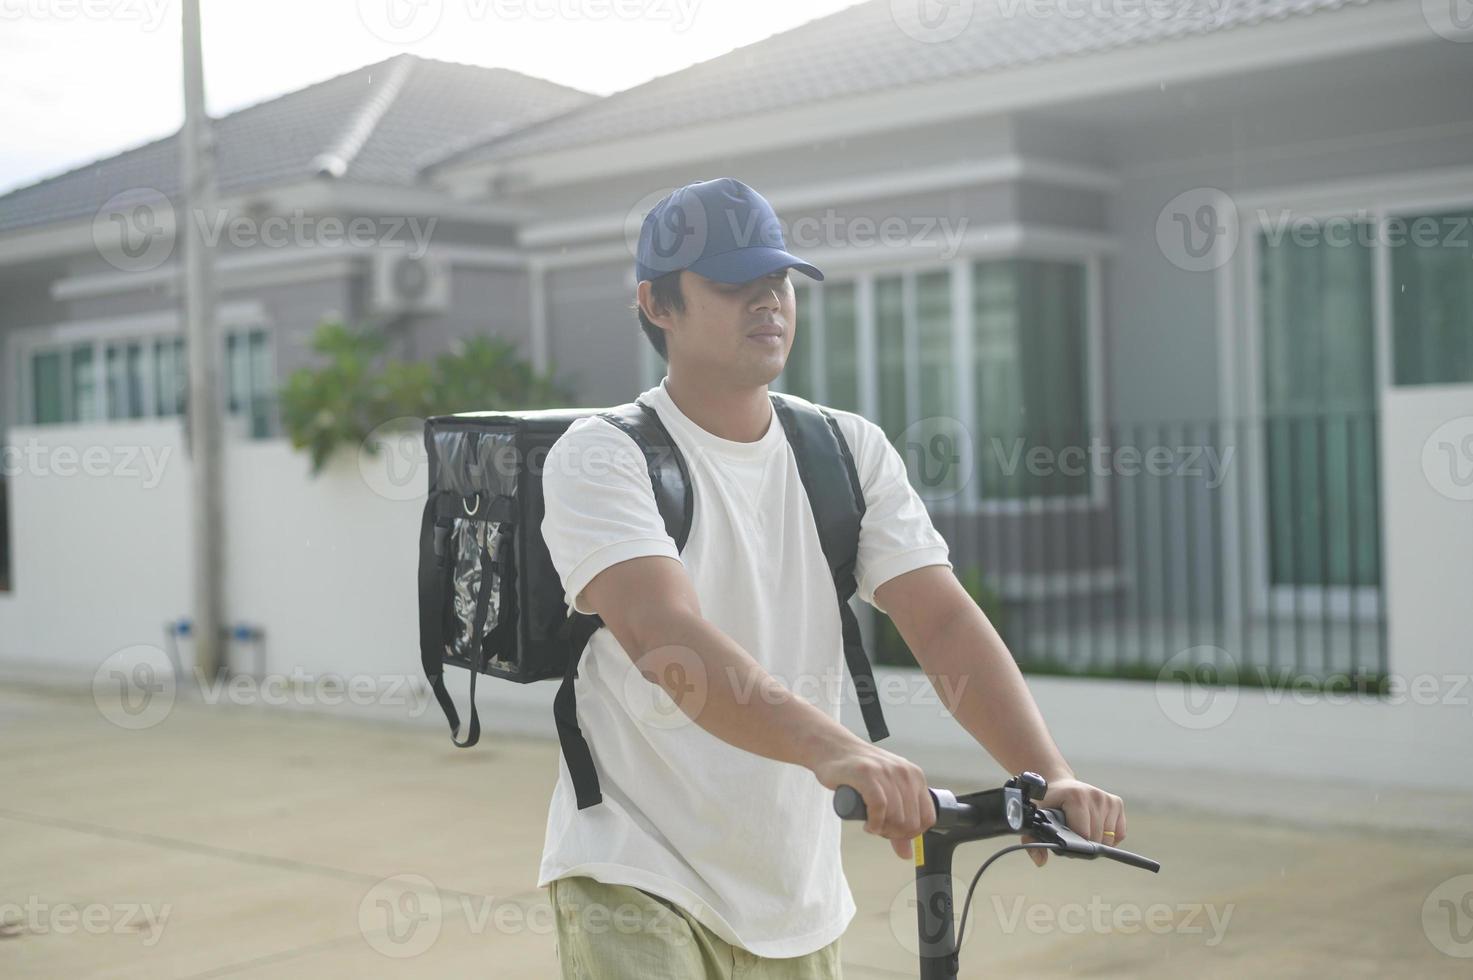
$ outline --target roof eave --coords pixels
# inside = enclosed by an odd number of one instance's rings
[[[1086,93],[1090,98],[1245,73],[1420,42],[1445,43],[1430,30],[1417,4],[1373,4],[1285,20],[1261,23],[1168,42],[1124,48],[1021,67],[805,104],[756,116],[723,119],[681,129],[495,159],[444,164],[431,176],[434,184],[463,199],[487,196],[495,184],[507,192],[540,189],[647,171],[656,160],[662,168],[711,158],[713,146],[738,147],[745,153],[770,152],[788,147],[972,117],[1008,113],[1068,103]]]

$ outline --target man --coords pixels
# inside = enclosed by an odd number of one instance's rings
[[[831,810],[832,790],[844,783],[858,788],[868,808],[866,831],[889,839],[897,855],[910,859],[912,840],[936,821],[922,769],[841,726],[836,685],[811,681],[843,675],[842,639],[833,581],[786,435],[769,402],[768,385],[781,373],[798,331],[790,268],[821,281],[823,273],[787,252],[776,216],[762,195],[733,178],[687,184],[666,197],[645,217],[636,258],[638,320],[669,368],[661,384],[644,393],[688,462],[696,506],[683,553],[665,531],[642,453],[622,430],[592,416],[572,424],[546,457],[544,536],[572,607],[604,619],[583,653],[576,689],[580,724],[595,757],[604,802],[579,811],[566,765],[553,794],[538,885],[550,885],[563,977],[628,980],[662,977],[832,978],[840,976],[838,941],[856,911],[840,860],[840,822]],[[953,575],[947,549],[881,429],[860,415],[831,409],[853,456],[866,505],[856,566],[857,594],[888,614],[956,718],[1008,771],[1036,770],[1050,781],[1046,805],[1063,807],[1072,827],[1094,841],[1125,839],[1122,800],[1076,779],[1052,741],[1018,669],[992,625]]]

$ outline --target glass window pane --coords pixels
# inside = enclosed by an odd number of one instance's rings
[[[1473,212],[1452,214],[1409,216],[1400,220],[1404,232],[1392,238],[1393,333],[1395,384],[1402,385],[1473,382],[1473,261],[1468,240],[1469,222],[1473,222]]]
[[[85,344],[74,347],[71,352],[70,363],[70,374],[72,401],[70,419],[77,421],[95,421],[101,417],[100,402],[97,390],[94,352],[92,344]]]
[[[832,407],[853,412],[859,412],[856,287],[853,282],[824,285],[824,331],[826,362],[823,367],[826,375],[826,403]]]
[[[1037,433],[1037,440],[1051,449],[1054,460],[1068,447],[1084,447],[1086,440],[1087,382],[1085,368],[1084,266],[1070,263],[1026,260],[1017,263],[1021,301],[1020,336],[1024,375],[1023,397],[1028,428]],[[1073,495],[1087,492],[1088,474],[1057,467],[1031,478],[1034,493],[1049,495]]]
[[[33,355],[31,384],[32,394],[32,421],[36,424],[60,423],[66,421],[65,402],[64,396],[62,354],[58,352]]]
[[[952,329],[950,271],[939,271],[918,276],[916,280],[916,292],[919,368],[919,403],[922,417],[946,416],[954,417],[956,410],[955,388],[952,351]]]
[[[924,419],[954,419],[958,417],[952,339],[950,271],[942,270],[916,276],[915,291],[918,367],[917,371],[919,418]],[[959,467],[948,465],[934,468],[927,474],[911,473],[913,485],[934,497],[958,490],[962,472]],[[928,448],[938,435],[947,439],[954,430],[947,426],[938,428],[932,423],[926,428]],[[934,457],[937,451],[934,447],[928,449],[927,458]]]
[[[1022,440],[1023,412],[1021,394],[1017,321],[1019,313],[1014,274],[1010,264],[1003,262],[975,264],[973,270],[974,390],[980,487],[983,498],[1011,498],[1023,495],[1020,471],[1005,469],[1003,460],[1016,457],[1013,442]]]
[[[176,416],[183,413],[185,380],[182,339],[167,338],[156,341],[154,345],[155,366],[154,375],[155,379],[157,412],[161,416]]]
[[[795,287],[796,308],[793,341],[783,372],[779,379],[780,390],[813,401],[815,397],[813,389],[812,375],[815,320],[814,308],[815,288],[805,287]]]
[[[1299,243],[1287,237],[1274,242],[1260,234],[1260,317],[1262,325],[1266,519],[1271,583],[1275,584],[1365,585],[1377,581],[1377,493],[1374,445],[1374,353],[1371,234],[1367,229],[1346,242],[1326,240]],[[1347,543],[1357,542],[1354,555]]]
[[[251,435],[255,438],[264,438],[270,435],[274,380],[266,330],[251,331],[249,339]]]
[[[901,276],[878,278],[875,282],[875,333],[878,406],[879,424],[891,441],[897,439],[911,420],[907,418],[903,289]]]
[[[249,395],[249,365],[243,340],[240,334],[231,331],[226,338],[226,368],[227,410],[232,413],[239,412]]]
[[[141,418],[143,414],[143,390],[141,346],[138,342],[108,344],[106,354],[107,402],[109,419]]]
[[[1006,260],[975,263],[973,267],[973,366],[977,419],[974,435],[981,450],[978,463],[981,492],[987,498],[1086,494],[1089,472],[1065,472],[1060,466],[1030,474],[1026,466],[1013,464],[1035,446],[1048,446],[1056,455],[1066,447],[1086,445],[1088,385],[1086,376],[1084,270],[1080,264],[1035,260]]]
[[[141,341],[128,344],[127,353],[127,372],[129,388],[129,418],[141,418],[144,414],[145,390],[144,349]]]

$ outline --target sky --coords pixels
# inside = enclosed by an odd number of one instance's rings
[[[202,42],[206,67],[206,102],[216,117],[406,51],[430,58],[515,70],[601,95],[614,93],[855,4],[855,0],[202,0]],[[0,0],[0,193],[164,136],[178,129],[183,114],[179,0]]]

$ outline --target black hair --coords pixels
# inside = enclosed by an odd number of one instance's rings
[[[680,270],[675,270],[651,280],[651,306],[658,311],[668,311],[683,312],[686,306],[680,284]],[[631,307],[636,314],[639,324],[649,341],[661,358],[668,363],[668,354],[665,331],[649,320],[637,302]]]

